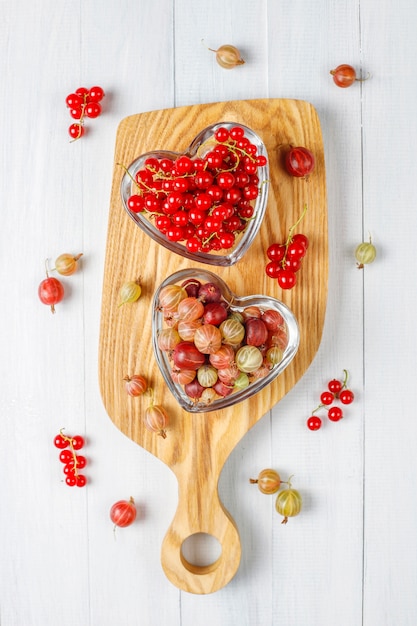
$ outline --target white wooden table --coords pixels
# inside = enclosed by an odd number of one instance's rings
[[[2,626],[212,626],[413,626],[417,623],[416,384],[416,286],[416,111],[417,5],[414,1],[283,0],[140,0],[120,2],[2,0],[1,5],[1,255],[2,277],[0,435],[0,622]],[[242,540],[242,560],[235,578],[219,592],[202,596],[181,592],[166,579],[160,564],[160,546],[177,504],[176,480],[170,470],[119,432],[105,413],[98,388],[98,346],[103,269],[115,139],[118,124],[126,115],[162,108],[216,101],[270,97],[296,98],[311,101],[320,115],[326,156],[330,253],[329,294],[326,323],[320,350],[308,371],[288,396],[256,425],[234,450],[220,478],[221,497],[237,523]],[[270,465],[286,477],[291,473],[305,501],[302,513],[283,527],[270,499],[248,484],[248,479]],[[328,379],[339,376],[347,368],[357,398],[340,423],[325,422],[320,432],[309,432],[305,423]],[[44,260],[65,252],[84,253],[80,271],[66,280],[67,295],[54,316],[37,300],[37,286],[44,276]],[[91,132],[78,142],[69,143],[65,96],[79,86],[101,85],[106,91],[103,115],[88,124]],[[86,436],[89,484],[82,490],[65,486],[53,439],[60,428]],[[139,506],[140,520],[114,537],[109,511],[112,502],[132,495]],[[229,72],[219,67],[201,40],[212,49],[229,42],[240,48],[247,64]],[[372,79],[343,90],[335,87],[328,71],[340,63],[350,63]],[[371,233],[379,254],[375,263],[360,271],[355,268],[354,248]],[[192,559],[209,558],[211,547],[195,544]]]

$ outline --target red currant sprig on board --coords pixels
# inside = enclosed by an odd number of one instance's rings
[[[321,409],[326,409],[328,418],[335,422],[343,418],[343,409],[339,406],[333,406],[334,401],[338,400],[344,405],[348,405],[352,403],[354,399],[354,393],[347,387],[348,375],[347,370],[344,370],[344,380],[334,379],[330,380],[325,391],[321,394],[320,399],[321,403],[316,407],[307,421],[307,426],[310,430],[315,431],[321,428],[322,424],[321,418],[314,414]]]
[[[293,234],[296,228],[303,218],[307,210],[307,205],[305,205],[302,213],[298,220],[289,230],[286,242],[282,244],[274,243],[269,246],[267,250],[267,254],[269,261],[266,266],[265,271],[270,278],[277,279],[279,286],[283,289],[290,289],[294,287],[297,279],[296,274],[301,267],[303,257],[305,256],[309,243],[308,238],[302,234]]]
[[[68,131],[73,141],[82,137],[85,133],[84,121],[85,117],[90,118],[96,118],[101,114],[102,110],[100,102],[103,98],[105,94],[102,88],[97,85],[89,89],[82,87],[78,88],[74,93],[69,94],[66,98],[66,104],[69,109],[70,116],[78,121],[70,125]]]
[[[82,474],[79,473],[79,470],[84,468],[87,463],[87,459],[83,456],[76,453],[83,448],[85,442],[83,437],[79,435],[72,437],[63,434],[63,430],[61,429],[58,435],[55,437],[54,442],[55,447],[61,450],[59,457],[59,460],[64,464],[63,471],[66,476],[65,481],[67,485],[71,487],[75,486],[82,487],[86,485],[87,481],[86,477]]]

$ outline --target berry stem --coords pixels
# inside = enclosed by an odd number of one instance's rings
[[[74,473],[75,477],[78,477],[78,473],[76,457],[76,452],[73,446],[73,439],[63,434],[63,429],[61,429],[60,432],[61,437],[65,440],[68,441],[71,452],[73,457],[74,467]]]
[[[294,232],[304,217],[307,211],[308,206],[309,205],[305,204],[302,212],[297,221],[289,228],[287,239],[284,245],[285,245],[285,252],[282,260],[281,263],[282,268],[286,267],[287,252],[288,248],[291,243],[293,238]]]

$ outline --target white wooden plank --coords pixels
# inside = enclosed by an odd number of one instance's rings
[[[283,527],[277,518],[273,535],[274,565],[274,615],[279,615],[284,623],[317,623],[360,624],[362,608],[362,412],[361,403],[363,338],[362,323],[362,284],[355,268],[350,242],[359,236],[362,210],[361,189],[360,90],[339,90],[332,81],[328,71],[336,65],[359,57],[360,44],[357,6],[347,2],[333,4],[322,2],[307,7],[301,3],[268,5],[270,58],[277,60],[276,67],[270,68],[269,87],[271,96],[297,97],[313,102],[321,121],[325,151],[328,197],[329,243],[329,292],[326,322],[319,352],[305,376],[273,412],[273,445],[276,456],[288,474],[294,473],[294,487],[299,489],[305,501],[301,515]],[[357,395],[355,406],[346,411],[346,417],[339,423],[331,423],[322,409],[323,426],[319,432],[309,432],[305,421],[320,402],[320,395],[331,378],[341,376],[344,368],[348,369]]]
[[[417,338],[413,315],[416,297],[414,276],[417,269],[414,238],[417,227],[414,197],[414,183],[417,172],[412,151],[417,128],[414,106],[416,94],[415,82],[410,80],[415,54],[412,30],[417,18],[417,8],[413,3],[402,1],[393,6],[387,4],[380,13],[377,26],[373,20],[372,2],[364,1],[361,5],[363,32],[363,59],[373,77],[363,85],[364,131],[364,238],[371,232],[378,249],[377,261],[364,270],[365,318],[365,395],[364,400],[365,422],[365,501],[364,505],[365,543],[364,623],[386,625],[396,623],[407,626],[415,623],[417,616],[415,593],[417,583],[416,544],[417,509],[414,497],[414,479],[417,470],[415,450],[416,445],[414,368]],[[386,480],[380,481],[386,467]],[[387,40],[392,39],[393,45],[387,46]]]

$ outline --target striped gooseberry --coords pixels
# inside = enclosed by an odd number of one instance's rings
[[[203,355],[217,352],[220,348],[222,344],[222,335],[218,327],[212,324],[204,324],[197,328],[194,335],[194,345]]]
[[[131,496],[129,500],[120,500],[113,504],[110,510],[110,518],[114,525],[120,527],[126,527],[130,525],[134,522],[136,518],[137,512],[134,500]]]
[[[267,468],[260,471],[256,479],[249,479],[250,484],[257,484],[258,488],[262,493],[267,494],[271,494],[276,493],[279,489],[281,485],[281,479],[279,474],[275,470],[270,468]]]
[[[284,517],[282,524],[286,524],[289,517],[294,517],[300,513],[302,506],[302,498],[299,492],[291,487],[291,483],[289,478],[288,483],[288,488],[279,492],[278,493],[276,498],[275,507],[277,512]]]
[[[136,397],[142,395],[147,390],[148,386],[147,379],[146,381],[145,377],[139,374],[136,374],[131,376],[125,376],[123,380],[125,381],[125,386],[127,393],[131,396]]]

